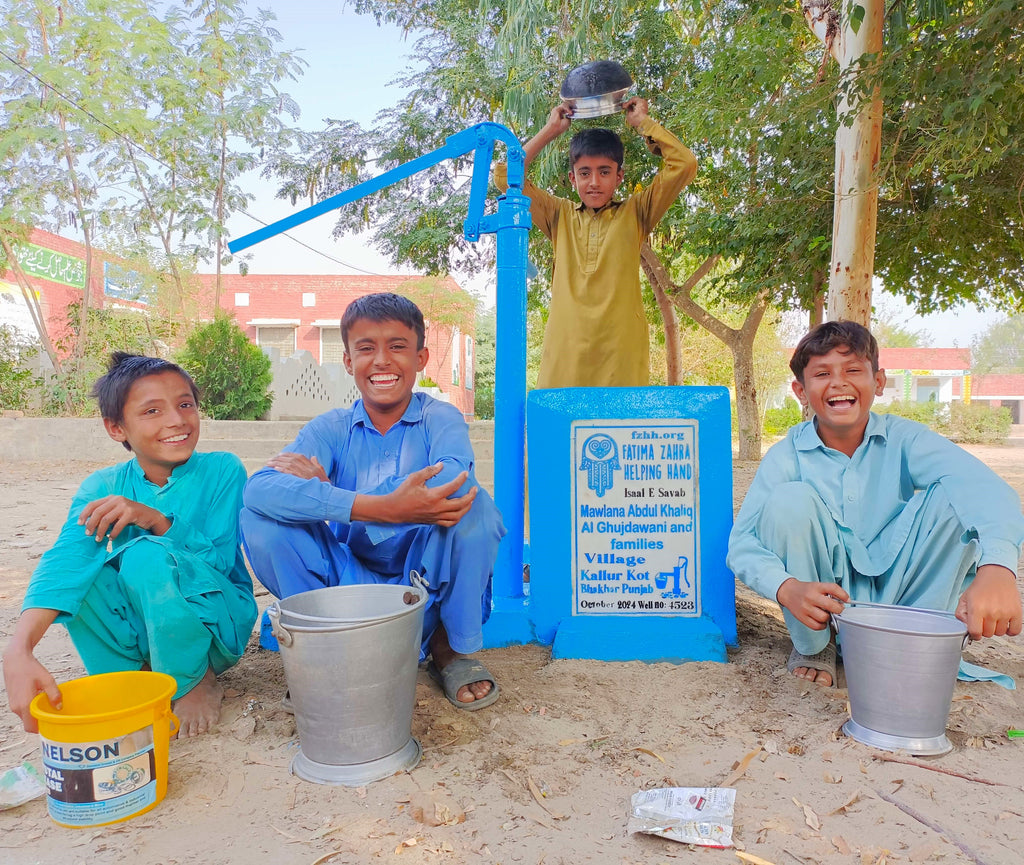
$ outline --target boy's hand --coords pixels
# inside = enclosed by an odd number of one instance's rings
[[[45,692],[48,698],[55,708],[60,709],[62,704],[62,697],[56,682],[53,677],[31,652],[13,652],[9,649],[4,656],[4,681],[10,709],[20,717],[25,731],[32,733],[38,732],[38,724],[30,712],[31,701],[39,692]]]
[[[170,529],[171,521],[164,514],[138,502],[116,494],[91,501],[82,511],[78,519],[78,523],[85,526],[85,535],[93,535],[98,544],[104,542],[109,534],[109,539],[114,539],[129,525],[135,525],[158,536],[165,534]]]
[[[315,478],[326,483],[330,483],[324,469],[315,456],[310,458],[298,453],[290,452],[282,452],[268,460],[267,466],[288,474],[304,479],[311,479]]]
[[[545,129],[552,134],[552,137],[556,137],[562,134],[568,130],[571,124],[571,119],[573,115],[573,110],[567,103],[563,102],[553,107],[549,114],[545,125]]]
[[[468,472],[464,471],[450,482],[434,487],[426,487],[426,481],[435,476],[443,469],[442,463],[438,463],[410,474],[396,490],[384,496],[357,495],[352,510],[352,520],[398,524],[414,523],[449,527],[455,525],[467,513],[476,497],[479,488],[474,487],[465,495],[455,498],[448,498],[461,487],[468,477]]]
[[[649,115],[649,105],[647,100],[641,97],[635,96],[627,101],[623,106],[627,123],[635,128],[639,128],[641,124]]]
[[[849,601],[849,595],[842,587],[835,583],[804,582],[792,577],[782,583],[777,593],[777,601],[802,623],[813,630],[823,630],[828,626],[830,614],[842,613],[845,601]]]
[[[961,597],[955,613],[956,617],[966,624],[971,639],[977,640],[983,637],[1000,636],[1012,636],[1022,633],[1022,607],[1020,594],[1016,582],[1016,575],[1010,570],[1002,566],[990,564],[979,567],[974,580]]]

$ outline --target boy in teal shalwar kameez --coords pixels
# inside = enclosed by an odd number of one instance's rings
[[[194,453],[200,429],[195,383],[180,367],[159,359],[115,352],[108,372],[94,387],[108,433],[136,455],[133,460],[95,472],[81,484],[57,542],[43,556],[30,581],[20,620],[4,656],[4,676],[10,705],[29,731],[36,729],[27,707],[37,692],[45,691],[55,706],[60,704],[59,690],[52,676],[33,655],[34,648],[53,621],[65,624],[89,674],[148,668],[174,676],[178,684],[174,709],[181,722],[180,735],[196,735],[214,726],[218,718],[222,694],[215,676],[237,662],[244,651],[257,614],[252,587],[239,546],[238,516],[246,473],[238,458],[229,453]]]

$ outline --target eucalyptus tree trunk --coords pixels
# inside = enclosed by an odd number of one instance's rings
[[[832,6],[841,0],[805,0],[802,10],[808,25],[839,65],[840,77],[835,156],[835,196],[829,288],[828,313],[831,320],[848,319],[868,326],[870,319],[878,195],[878,169],[881,141],[882,98],[877,86],[865,93],[864,78],[874,74],[881,56],[884,13],[884,0],[845,0],[841,11]]]

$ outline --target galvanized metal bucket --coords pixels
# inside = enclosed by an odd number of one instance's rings
[[[840,615],[832,617],[838,628],[849,695],[851,722],[843,729],[859,741],[887,750],[903,749],[918,754],[942,754],[952,748],[945,732],[962,651],[967,639],[967,628],[950,612],[896,606],[852,602]]]
[[[414,766],[420,760],[420,747],[411,733],[418,663],[427,593],[422,588],[385,584],[369,584],[318,589],[278,600],[268,610],[274,635],[278,641],[299,735],[300,751],[291,764],[294,775],[319,783],[359,786]],[[413,604],[404,599],[411,592]]]

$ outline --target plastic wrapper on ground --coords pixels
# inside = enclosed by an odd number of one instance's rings
[[[631,807],[627,829],[629,833],[651,834],[684,843],[721,848],[732,847],[733,817],[736,790],[732,788],[677,788],[661,788],[638,792],[631,797]]]

